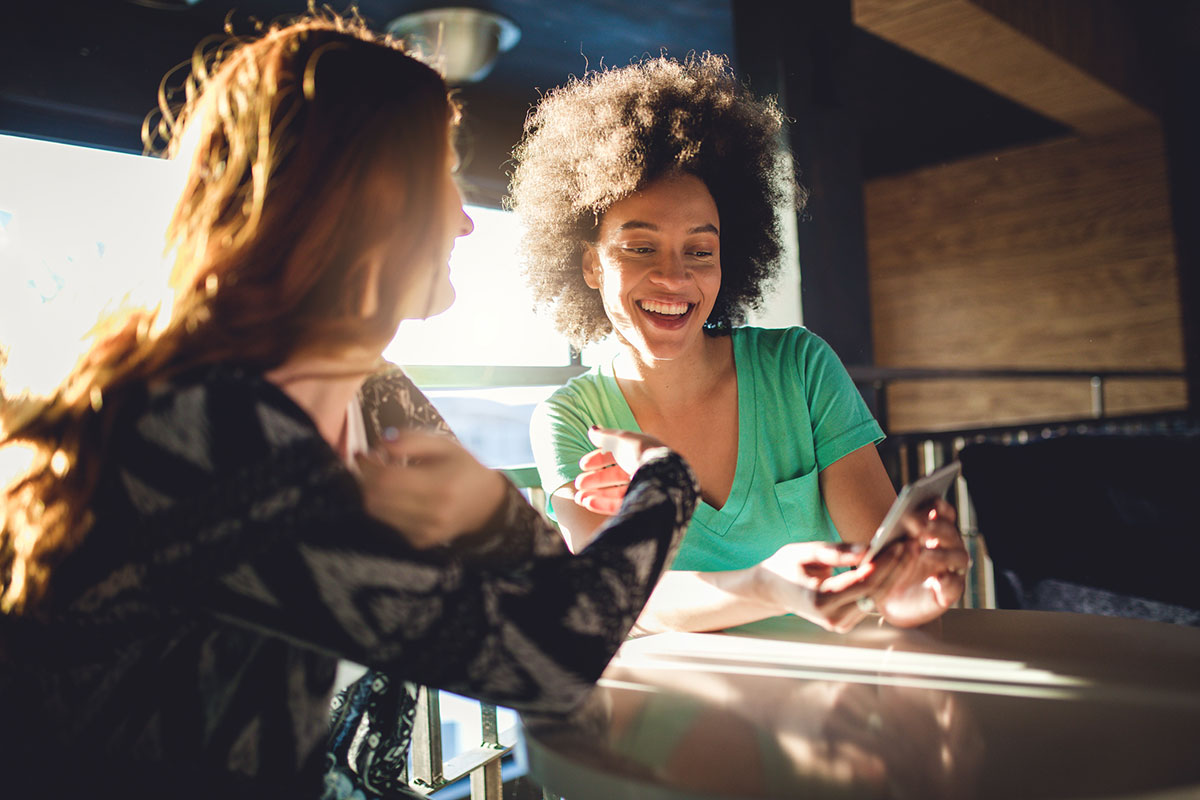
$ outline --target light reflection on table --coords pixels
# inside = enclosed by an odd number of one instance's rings
[[[954,610],[932,625],[908,631],[867,623],[847,636],[832,635],[796,618],[777,618],[719,634],[666,634],[627,642],[587,702],[568,720],[525,717],[532,777],[570,800],[637,798],[772,798],[827,797],[903,798],[1200,797],[1200,629],[1122,619],[1041,612]]]

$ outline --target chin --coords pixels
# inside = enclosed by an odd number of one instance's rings
[[[674,360],[683,355],[686,349],[681,343],[648,341],[645,337],[633,337],[629,339],[621,337],[622,344],[627,348],[636,352],[641,360],[648,362],[661,362]]]
[[[436,316],[448,310],[453,304],[456,298],[456,294],[455,290],[449,281],[445,281],[442,286],[431,298],[425,318]]]
[[[428,319],[439,315],[445,312],[453,305],[456,295],[453,289],[450,289],[445,292],[440,293],[431,299],[427,307],[415,318],[424,319]]]
[[[449,309],[453,304],[456,298],[456,293],[447,276],[443,275],[436,281],[420,299],[414,298],[410,301],[411,305],[407,312],[400,316],[404,319],[427,319],[438,315]]]

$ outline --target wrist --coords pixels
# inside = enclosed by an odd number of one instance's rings
[[[638,463],[639,468],[649,462],[668,457],[674,452],[664,444],[646,449],[642,453]]]
[[[743,594],[748,600],[777,609],[781,613],[787,613],[773,590],[778,578],[772,571],[765,567],[763,561],[746,570]]]
[[[508,479],[499,470],[488,470],[491,476],[488,485],[480,498],[482,502],[478,504],[479,512],[468,528],[464,533],[477,533],[495,526],[497,519],[504,510],[509,484]]]

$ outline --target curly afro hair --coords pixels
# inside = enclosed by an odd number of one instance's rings
[[[734,76],[725,57],[706,53],[681,62],[663,56],[588,74],[548,93],[527,118],[524,137],[515,150],[508,205],[521,217],[523,266],[536,303],[552,306],[556,327],[578,347],[602,338],[612,331],[598,292],[586,286],[580,269],[584,242],[595,242],[602,214],[613,204],[669,173],[691,173],[703,181],[715,200],[721,221],[722,286],[704,329],[712,335],[726,333],[760,303],[765,288],[778,271],[782,248],[779,210],[791,199],[799,209],[805,201],[780,138],[783,117],[773,99],[758,100]]]

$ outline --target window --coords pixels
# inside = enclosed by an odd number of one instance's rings
[[[78,355],[82,339],[99,314],[127,296],[134,301],[155,298],[170,268],[162,252],[164,232],[180,177],[177,165],[160,159],[0,135],[0,339],[10,358],[4,374],[9,388],[49,391]],[[463,440],[483,462],[496,466],[528,463],[532,459],[527,440],[528,419],[534,405],[573,372],[568,345],[546,320],[535,315],[516,263],[516,227],[509,213],[487,208],[468,207],[477,229],[457,243],[450,265],[458,299],[448,312],[426,321],[406,321],[384,356],[404,366],[427,367],[434,366],[430,395]],[[491,388],[477,388],[482,374],[477,368],[447,375],[443,367],[535,368],[490,370]],[[517,388],[493,386],[504,382],[543,385]]]
[[[9,350],[10,363],[4,372],[11,386],[50,390],[80,351],[80,340],[103,311],[127,295],[137,300],[153,297],[163,273],[162,234],[174,202],[171,192],[174,165],[163,160],[0,135],[0,343]]]

